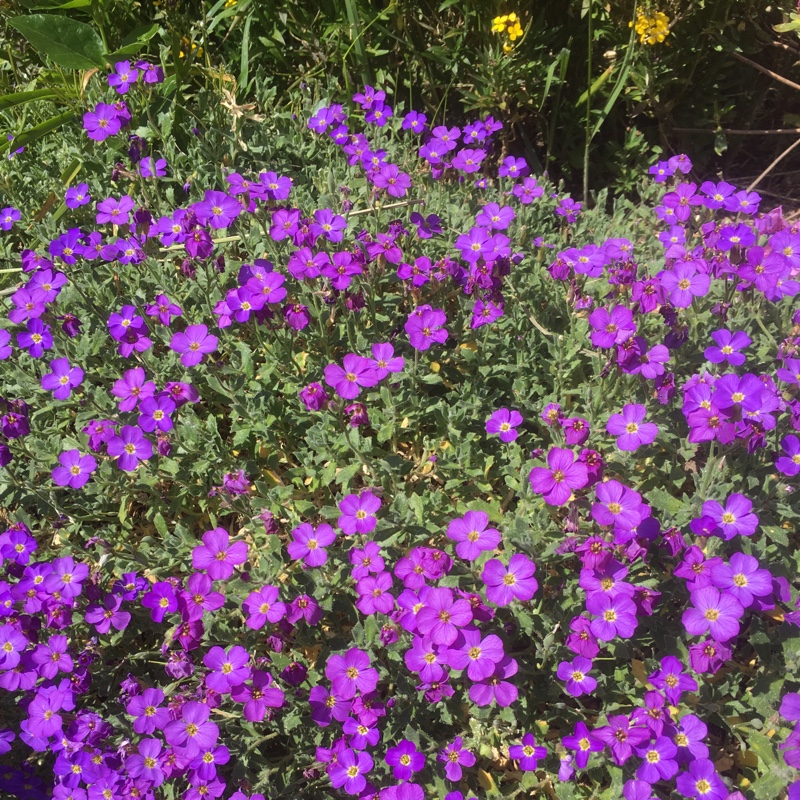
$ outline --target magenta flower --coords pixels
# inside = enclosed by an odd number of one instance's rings
[[[597,484],[595,490],[598,501],[592,505],[591,514],[598,524],[604,526],[614,526],[619,532],[627,532],[636,528],[642,520],[642,496],[614,479]]]
[[[447,321],[444,311],[425,305],[417,307],[409,316],[404,326],[405,331],[408,335],[411,346],[420,351],[424,351],[430,348],[433,343],[443,344],[448,339],[448,333],[444,326]]]
[[[356,602],[356,606],[364,615],[371,615],[377,613],[389,614],[393,611],[395,604],[394,598],[390,591],[393,583],[391,573],[383,571],[374,576],[367,575],[359,579],[356,585],[356,591],[359,596]]]
[[[267,622],[275,623],[281,620],[286,614],[286,604],[277,600],[279,591],[277,587],[269,585],[257,591],[251,592],[243,603],[243,607],[248,615],[245,624],[253,630],[260,630]]]
[[[501,662],[505,657],[502,640],[496,635],[492,634],[482,637],[480,631],[474,628],[465,628],[460,632],[459,636],[449,649],[447,655],[448,662],[452,668],[459,670],[466,670],[468,678],[472,681],[481,681],[490,678],[493,674],[497,664]]]
[[[371,351],[373,359],[372,363],[379,381],[383,380],[391,373],[398,373],[403,370],[405,362],[403,356],[395,356],[394,352],[394,348],[391,343],[377,343],[372,345]]]
[[[634,335],[637,328],[631,310],[624,306],[616,305],[610,311],[603,307],[595,309],[590,315],[588,320],[593,330],[590,337],[593,345],[600,348],[609,349],[626,341]]]
[[[122,427],[119,433],[114,435],[107,443],[107,452],[112,458],[116,456],[118,467],[125,471],[134,471],[138,466],[140,461],[145,461],[153,456],[153,444],[145,438],[141,429],[135,426],[126,425]]]
[[[54,398],[60,400],[68,399],[72,390],[83,382],[84,372],[79,366],[71,367],[67,358],[53,359],[50,363],[51,372],[44,375],[41,380],[42,388],[48,391],[53,391]]]
[[[130,221],[130,212],[135,208],[135,203],[131,197],[127,195],[123,195],[119,200],[113,197],[109,197],[97,203],[96,208],[97,209],[96,220],[97,224],[111,223],[115,225],[127,225]]]
[[[494,550],[500,542],[500,533],[496,529],[487,527],[489,521],[488,514],[482,511],[468,511],[463,517],[451,521],[447,530],[447,537],[457,542],[456,551],[459,557],[468,561],[475,561],[483,551]]]
[[[592,662],[588,659],[578,655],[572,662],[561,661],[557,669],[557,675],[560,680],[566,681],[566,692],[575,697],[592,693],[597,687],[597,681],[587,673],[592,667]]]
[[[469,601],[455,598],[452,590],[446,587],[430,589],[425,596],[423,608],[417,613],[417,630],[424,636],[429,636],[434,643],[440,645],[451,645],[458,637],[460,628],[469,624],[473,618],[473,613]]]
[[[351,749],[344,749],[338,756],[335,762],[330,765],[328,772],[333,788],[344,788],[345,792],[352,795],[359,795],[366,786],[365,774],[371,770],[374,763],[372,757],[364,752],[357,752]]]
[[[225,580],[233,574],[235,566],[243,564],[248,559],[248,551],[247,544],[243,541],[229,543],[229,533],[222,528],[218,527],[204,533],[202,538],[203,544],[194,548],[192,552],[192,567],[197,570],[205,570],[213,580]]]
[[[381,499],[369,491],[364,491],[359,495],[351,494],[342,499],[339,504],[341,515],[336,522],[346,535],[360,534],[367,534],[373,531],[377,524],[376,512],[381,508]]]
[[[25,651],[29,643],[27,638],[14,627],[8,624],[0,626],[0,669],[5,670],[12,670],[20,663],[21,653]]]
[[[347,227],[347,223],[344,217],[336,214],[331,209],[322,209],[314,212],[314,221],[309,226],[310,232],[316,236],[321,236],[330,241],[335,243],[343,241],[344,233]]]
[[[333,694],[342,699],[347,700],[355,696],[356,692],[367,694],[375,690],[379,677],[377,670],[371,667],[369,656],[357,648],[351,648],[344,655],[334,654],[328,660],[325,670],[325,675],[332,683]]]
[[[111,390],[111,394],[119,398],[119,411],[132,411],[140,401],[153,396],[156,391],[155,383],[146,379],[146,374],[140,366],[126,371],[121,378],[114,383]]]
[[[606,427],[607,433],[617,437],[617,447],[623,451],[634,451],[643,445],[650,444],[654,441],[658,433],[658,428],[655,423],[643,422],[646,414],[646,409],[644,405],[632,404],[626,404],[623,408],[622,413],[614,414],[609,418]]]
[[[507,442],[515,441],[518,435],[516,428],[523,422],[523,416],[517,411],[508,409],[504,407],[494,412],[486,422],[486,431],[490,434],[497,434],[502,442]]]
[[[488,600],[499,606],[507,606],[515,599],[525,602],[531,599],[538,588],[538,583],[533,576],[535,572],[535,565],[526,555],[517,553],[511,556],[507,567],[498,559],[492,559],[486,562],[481,577],[486,586],[486,595]]]
[[[456,737],[453,742],[445,747],[439,754],[437,760],[445,763],[445,774],[448,780],[456,782],[461,780],[463,773],[462,767],[472,767],[476,762],[476,758],[474,754],[463,747],[463,741],[462,737]]]
[[[303,560],[307,567],[319,567],[327,561],[327,553],[324,548],[335,541],[336,535],[332,527],[325,523],[320,524],[316,530],[308,523],[304,523],[292,530],[293,541],[289,543],[287,548],[289,556],[294,560]]]
[[[74,449],[60,453],[59,458],[60,466],[54,468],[52,472],[52,479],[58,486],[68,486],[74,489],[79,489],[87,483],[91,475],[97,469],[97,461],[90,455],[82,456],[79,450]]]
[[[509,656],[507,656],[496,665],[494,673],[485,680],[474,684],[470,687],[469,696],[471,701],[480,707],[486,707],[496,702],[499,707],[504,708],[509,706],[517,700],[519,692],[517,686],[508,680],[518,672],[518,662]]]
[[[534,467],[529,474],[529,481],[533,491],[543,495],[546,503],[558,506],[566,504],[570,499],[574,490],[582,489],[588,482],[588,472],[585,464],[576,460],[573,451],[560,448],[551,448],[547,456],[548,468],[540,467]]]
[[[721,592],[712,586],[707,586],[691,592],[691,601],[693,605],[683,613],[682,622],[688,634],[692,636],[698,636],[707,633],[720,642],[724,643],[736,637],[740,629],[740,621],[744,614],[744,609],[741,603],[736,598],[729,594]]]
[[[218,339],[210,333],[204,324],[188,326],[184,332],[175,332],[170,342],[170,348],[174,351],[181,354],[181,363],[186,367],[197,366],[201,361],[204,354],[213,352],[217,349]]]
[[[609,641],[618,636],[624,639],[629,638],[633,635],[637,626],[636,607],[631,598],[625,594],[619,594],[615,596],[602,592],[593,594],[587,598],[587,610],[599,618],[592,621],[590,627],[592,634],[602,641]]]
[[[208,687],[221,694],[228,694],[232,688],[243,683],[250,678],[251,671],[248,665],[250,657],[247,651],[241,646],[235,645],[226,652],[221,646],[214,646],[204,655],[203,664],[211,671],[206,675],[205,682]]]
[[[679,703],[684,691],[698,691],[698,684],[690,675],[686,674],[684,665],[675,656],[666,656],[661,661],[660,669],[649,676],[649,681],[658,689],[663,692],[668,701],[676,707]]]
[[[343,360],[343,367],[333,363],[325,367],[324,374],[325,381],[344,399],[353,399],[359,395],[362,388],[369,388],[376,385],[379,381],[378,374],[371,360],[352,353],[345,356]]]
[[[145,311],[148,316],[157,318],[160,323],[166,326],[170,325],[172,317],[178,317],[182,316],[182,309],[177,304],[173,302],[164,294],[160,294],[156,296],[154,303],[146,306]]]

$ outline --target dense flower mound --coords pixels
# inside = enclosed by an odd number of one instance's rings
[[[0,344],[5,381],[0,452],[2,498],[11,515],[0,538],[0,755],[0,789],[18,797],[66,800],[352,796],[400,800],[492,794],[559,797],[690,798],[777,797],[800,769],[800,698],[785,682],[800,664],[796,584],[800,407],[800,233],[776,211],[760,213],[761,197],[722,183],[691,183],[689,158],[679,155],[654,167],[656,206],[630,223],[629,236],[600,236],[598,219],[532,176],[523,158],[499,155],[492,138],[502,124],[490,117],[460,127],[430,126],[422,113],[395,114],[384,93],[367,86],[353,98],[355,109],[317,104],[303,134],[347,177],[341,189],[266,169],[231,171],[217,185],[180,185],[167,159],[132,141],[133,170],[115,167],[113,191],[99,178],[66,189],[62,229],[32,222],[38,244],[13,206],[0,211],[0,227],[21,246],[21,281],[10,290]],[[120,62],[107,83],[123,100],[100,102],[83,117],[85,135],[99,160],[144,113],[164,74],[147,62]]]

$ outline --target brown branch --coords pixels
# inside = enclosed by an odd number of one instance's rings
[[[800,137],[799,137],[775,159],[772,162],[747,188],[747,192],[752,191],[762,179],[768,175],[774,167],[800,145]]]
[[[728,135],[755,135],[800,134],[800,128],[770,129],[715,129],[715,130],[703,128],[676,128],[671,129],[672,132],[683,133],[702,133],[715,134],[722,133]]]
[[[800,91],[800,84],[795,83],[786,78],[751,60],[738,53],[733,52],[732,55],[737,59],[744,63],[745,63],[771,77],[775,80],[780,82],[796,90]]]

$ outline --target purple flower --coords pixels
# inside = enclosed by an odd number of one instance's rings
[[[507,655],[500,663],[496,665],[494,673],[487,679],[471,686],[469,692],[469,699],[479,707],[489,706],[494,700],[500,708],[509,707],[518,697],[519,692],[517,686],[507,680],[518,672],[518,662]]]
[[[650,731],[644,726],[632,725],[628,716],[622,715],[607,715],[608,724],[594,731],[594,735],[610,747],[614,761],[617,765],[623,765],[633,754],[633,748],[639,746],[650,739]]]
[[[99,142],[105,141],[105,139],[118,133],[122,126],[122,120],[119,116],[115,106],[103,103],[98,103],[93,112],[88,112],[83,115],[83,126],[86,131],[89,138]]]
[[[684,672],[684,666],[675,656],[666,656],[661,661],[660,669],[649,676],[649,680],[656,688],[660,689],[671,704],[677,706],[684,691],[698,691],[698,685],[695,680]]]
[[[351,648],[343,655],[337,654],[330,656],[325,668],[325,675],[332,683],[333,694],[342,699],[347,700],[355,696],[356,692],[367,694],[375,690],[379,677],[377,670],[371,667],[369,656],[357,648]]]
[[[412,779],[414,773],[420,771],[425,765],[425,757],[423,753],[417,750],[416,746],[412,741],[404,739],[397,745],[388,749],[384,761],[391,767],[394,778],[401,781],[407,781]]]
[[[463,741],[462,737],[456,737],[453,742],[447,745],[438,755],[437,760],[445,763],[445,774],[448,780],[456,782],[461,780],[463,773],[462,767],[472,767],[476,762],[476,758],[474,754],[463,747]]]
[[[686,798],[695,798],[699,800],[724,800],[729,796],[727,787],[717,773],[714,764],[706,758],[693,760],[689,765],[688,771],[676,776],[676,786],[679,793]]]
[[[19,210],[13,207],[7,207],[0,210],[0,230],[8,231],[13,227],[14,223],[20,220],[21,214]]]
[[[663,290],[667,293],[671,304],[678,308],[687,308],[691,305],[694,298],[704,296],[708,293],[710,286],[710,278],[708,274],[698,272],[696,267],[691,264],[677,264],[672,270],[661,272],[659,276]]]
[[[158,623],[162,622],[164,617],[168,613],[172,613],[178,609],[178,599],[174,588],[168,581],[154,583],[149,591],[142,597],[142,605],[147,608],[151,608],[151,615],[153,620]]]
[[[525,771],[533,771],[537,769],[539,761],[543,759],[547,756],[547,751],[545,747],[537,746],[533,734],[528,733],[523,736],[520,745],[513,745],[509,747],[509,757],[514,760],[518,761],[520,770]]]
[[[641,495],[615,480],[598,483],[595,489],[598,501],[592,505],[591,515],[602,526],[613,526],[621,532],[627,532],[636,528],[642,520],[642,508]]]
[[[759,564],[756,558],[742,553],[736,553],[730,557],[730,564],[718,563],[711,570],[711,577],[714,585],[720,590],[737,599],[745,610],[754,604],[756,598],[767,597],[773,595],[772,576],[768,570],[759,568]]]
[[[126,94],[132,84],[136,83],[139,74],[138,70],[132,67],[130,61],[122,61],[115,64],[114,71],[107,77],[108,85],[116,90],[118,94]]]
[[[53,359],[50,363],[51,372],[44,375],[41,380],[42,389],[53,391],[54,398],[60,400],[68,399],[72,390],[83,382],[84,372],[80,367],[70,367],[68,358]]]
[[[523,422],[522,415],[517,411],[508,409],[504,407],[494,412],[486,422],[486,431],[490,434],[498,434],[501,441],[506,442],[514,441],[519,435],[515,428]]]
[[[752,342],[750,338],[743,330],[733,333],[725,329],[721,329],[710,334],[716,345],[705,349],[704,354],[705,358],[715,364],[726,363],[736,366],[740,366],[745,363],[745,356],[737,351],[749,346]]]
[[[588,320],[593,330],[590,337],[593,345],[603,349],[609,349],[616,345],[624,342],[633,336],[636,331],[636,327],[631,310],[624,306],[616,305],[610,311],[604,307],[597,308],[590,315]]]
[[[324,548],[335,541],[336,535],[331,526],[325,523],[319,525],[316,530],[308,523],[304,523],[292,530],[293,541],[289,543],[287,548],[289,556],[294,560],[303,560],[307,567],[319,567],[327,561],[327,553]]]
[[[364,491],[360,495],[350,494],[341,500],[338,506],[341,514],[336,522],[346,535],[360,534],[367,534],[373,531],[377,524],[376,512],[381,508],[381,499],[369,491]]]
[[[177,317],[182,316],[182,311],[180,307],[163,294],[157,295],[153,304],[146,306],[145,311],[148,316],[156,317],[160,323],[166,326],[170,325],[172,317]]]
[[[417,613],[417,627],[420,634],[430,637],[433,642],[438,645],[452,645],[458,637],[460,628],[469,624],[473,618],[471,606],[467,600],[455,598],[451,589],[444,587],[430,589],[425,596],[423,608]]]
[[[156,386],[152,381],[147,381],[145,371],[140,367],[125,371],[121,379],[117,380],[112,387],[111,394],[120,399],[119,411],[130,411],[134,409],[139,401],[150,398],[155,394]]]
[[[347,227],[347,223],[344,217],[336,214],[330,209],[321,209],[314,212],[314,222],[310,224],[309,228],[310,232],[316,236],[321,236],[330,241],[336,243],[341,242],[344,237],[344,232]]]
[[[39,358],[43,356],[44,351],[52,348],[53,340],[50,331],[50,327],[39,319],[29,319],[26,325],[27,330],[17,334],[17,342],[20,347],[27,350],[29,354],[32,358]]]
[[[392,575],[388,572],[382,572],[374,576],[367,575],[359,579],[355,588],[359,596],[356,602],[356,606],[364,615],[371,615],[377,613],[389,614],[393,611],[395,604],[394,598],[390,591],[392,587]]]
[[[583,721],[579,721],[576,725],[574,734],[563,738],[562,742],[565,748],[576,751],[575,759],[575,763],[578,768],[585,769],[592,752],[598,752],[604,749],[603,742],[590,732]]]
[[[213,352],[217,349],[218,338],[208,332],[206,324],[189,325],[184,332],[177,332],[171,337],[170,348],[174,351],[181,354],[181,362],[185,368],[198,365],[205,354]]]
[[[668,780],[675,776],[679,768],[676,760],[677,748],[673,742],[665,736],[660,736],[651,744],[635,748],[636,754],[643,759],[636,773],[637,778],[652,784],[662,780]]]
[[[306,408],[311,411],[318,411],[324,408],[329,399],[327,394],[324,388],[320,383],[314,382],[300,390],[299,395]]]
[[[246,649],[238,645],[234,645],[226,652],[221,646],[214,646],[204,655],[203,664],[211,671],[206,675],[205,684],[211,689],[221,694],[228,694],[231,689],[243,683],[250,678],[251,669],[248,665],[250,657]]]
[[[524,602],[530,600],[538,589],[538,583],[533,576],[535,572],[535,565],[526,555],[517,553],[511,556],[507,567],[498,559],[492,559],[486,562],[481,577],[486,587],[486,596],[490,601],[499,606],[507,606],[515,599]]]
[[[139,734],[149,734],[162,729],[170,720],[170,714],[168,708],[160,706],[166,697],[160,688],[147,688],[139,695],[131,699],[126,706],[126,712],[135,718],[133,722],[133,731]]]
[[[267,585],[259,590],[250,593],[242,605],[248,616],[244,624],[254,630],[260,630],[267,622],[275,623],[281,620],[286,614],[286,605],[278,600],[279,591],[276,586]]]
[[[176,405],[169,395],[162,393],[155,397],[149,397],[142,400],[139,407],[140,413],[137,421],[139,426],[146,432],[160,431],[164,432],[173,429],[173,423],[170,415],[175,411]]]
[[[231,698],[236,702],[244,704],[243,715],[248,722],[263,722],[268,708],[280,708],[285,702],[284,692],[278,687],[271,686],[272,676],[266,672],[259,669],[252,672],[251,686],[244,682],[231,689]]]
[[[636,607],[631,598],[625,594],[619,594],[612,597],[608,593],[602,592],[591,595],[587,600],[587,610],[599,618],[592,621],[590,628],[592,634],[602,641],[609,641],[618,636],[624,639],[629,638],[633,635],[637,626]]]
[[[496,667],[505,657],[502,640],[492,633],[482,638],[480,631],[474,628],[464,628],[460,633],[457,639],[449,648],[447,654],[447,660],[451,667],[458,670],[466,670],[468,678],[472,681],[482,681],[492,677]]]
[[[687,633],[692,636],[702,635],[708,633],[715,639],[723,643],[738,636],[740,628],[739,620],[744,616],[744,609],[739,600],[727,593],[722,593],[712,586],[707,586],[691,592],[691,601],[693,605],[683,613],[682,621]]]
[[[97,461],[90,455],[82,456],[79,450],[74,449],[60,453],[59,458],[60,466],[54,468],[52,472],[52,479],[58,486],[68,486],[74,489],[79,489],[87,483],[91,475],[97,469]]]
[[[84,564],[76,564],[71,557],[63,557],[52,562],[52,570],[44,580],[44,589],[51,593],[58,592],[65,598],[74,598],[82,593],[82,583],[89,575],[89,567]]]
[[[494,550],[500,542],[500,532],[493,528],[487,528],[489,520],[488,515],[482,511],[468,511],[463,517],[451,521],[447,530],[447,537],[457,542],[456,551],[460,558],[469,561],[475,561],[483,551]]]
[[[408,190],[411,186],[411,178],[404,172],[400,171],[396,165],[392,164],[384,164],[373,174],[372,181],[376,187],[386,190],[387,194],[393,197],[402,197],[406,195]]]
[[[444,326],[447,321],[445,312],[439,309],[434,309],[426,305],[417,307],[409,316],[403,328],[408,335],[410,344],[417,350],[424,351],[430,348],[433,343],[443,344],[448,339],[448,333]]]
[[[625,404],[621,414],[613,414],[607,422],[606,429],[609,434],[617,437],[616,445],[621,451],[636,451],[641,445],[651,444],[655,439],[658,433],[658,428],[655,423],[643,423],[647,411],[645,405],[632,404]]]
[[[364,752],[357,752],[351,749],[344,749],[338,756],[336,760],[328,769],[329,777],[334,788],[344,788],[345,792],[352,795],[358,795],[362,793],[366,786],[365,774],[371,770],[374,763],[372,757]]]
[[[325,381],[344,399],[350,400],[358,396],[362,388],[369,388],[376,385],[379,380],[376,369],[370,359],[352,353],[345,356],[343,360],[343,367],[333,363],[325,367],[324,374]]]
[[[138,169],[141,176],[146,179],[150,178],[163,177],[166,175],[167,162],[164,158],[155,159],[147,155],[139,162]]]
[[[192,552],[192,567],[197,570],[205,570],[212,580],[226,580],[234,573],[234,567],[242,564],[248,559],[248,547],[244,541],[230,543],[228,532],[222,528],[218,527],[204,533],[202,538],[203,544],[194,548]]]
[[[557,675],[560,680],[566,681],[566,692],[572,696],[577,697],[586,694],[591,694],[597,687],[597,681],[587,674],[593,665],[589,659],[577,655],[571,662],[561,661],[557,669]]]
[[[219,730],[216,724],[209,721],[210,709],[209,705],[191,700],[183,706],[180,712],[181,717],[168,723],[164,729],[164,735],[167,743],[175,747],[183,748],[187,756],[194,756],[203,751],[209,750],[215,745],[219,735]]]
[[[206,190],[203,201],[194,204],[191,208],[200,220],[212,228],[218,229],[227,228],[238,216],[242,211],[242,207],[238,200],[222,191]]]
[[[153,454],[153,447],[151,442],[144,438],[142,430],[135,426],[126,425],[107,442],[107,451],[110,456],[118,459],[117,464],[119,468],[125,471],[134,471],[138,466],[140,461],[150,459]]]
[[[135,206],[133,199],[127,195],[124,195],[118,200],[112,197],[107,198],[96,205],[97,211],[96,220],[98,224],[108,223],[109,222],[118,225],[129,224],[129,213]]]
[[[405,363],[403,356],[395,356],[394,352],[394,348],[391,343],[377,343],[372,345],[371,351],[373,359],[373,367],[379,381],[384,379],[391,373],[398,373],[403,370]]]
[[[781,440],[781,454],[775,459],[775,466],[778,471],[789,477],[793,477],[800,474],[800,439],[794,435],[788,435]]]
[[[719,502],[710,500],[703,503],[702,515],[712,519],[716,526],[713,533],[725,540],[731,540],[735,535],[751,536],[758,526],[758,518],[752,511],[752,502],[742,494],[734,493],[727,498],[724,509]]]
[[[486,156],[486,151],[480,149],[462,148],[452,160],[452,167],[467,174],[475,173],[479,170],[483,161]]]
[[[570,450],[555,448],[551,448],[547,456],[548,468],[540,467],[534,467],[529,474],[529,480],[532,490],[538,494],[542,494],[546,503],[558,506],[566,504],[570,499],[574,490],[582,489],[588,482],[588,472],[585,464],[580,461],[575,461],[575,454]]]

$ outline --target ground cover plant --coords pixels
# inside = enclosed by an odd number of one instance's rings
[[[392,105],[379,87],[311,103],[280,123],[293,148],[282,156],[266,142],[214,158],[214,138],[196,125],[169,131],[162,113],[163,72],[153,63],[132,60],[92,79],[78,144],[64,149],[82,168],[50,175],[60,196],[43,213],[26,202],[26,175],[48,175],[20,151],[7,162],[14,180],[0,213],[5,312],[0,335],[3,383],[0,501],[7,514],[0,541],[1,790],[25,798],[381,797],[391,800],[508,796],[650,799],[799,796],[800,732],[797,542],[800,408],[799,232],[757,195],[724,182],[695,180],[687,155],[655,163],[642,187],[642,203],[617,202],[612,215],[586,209],[495,144],[503,121],[487,115],[462,126],[431,125],[422,113]]]

